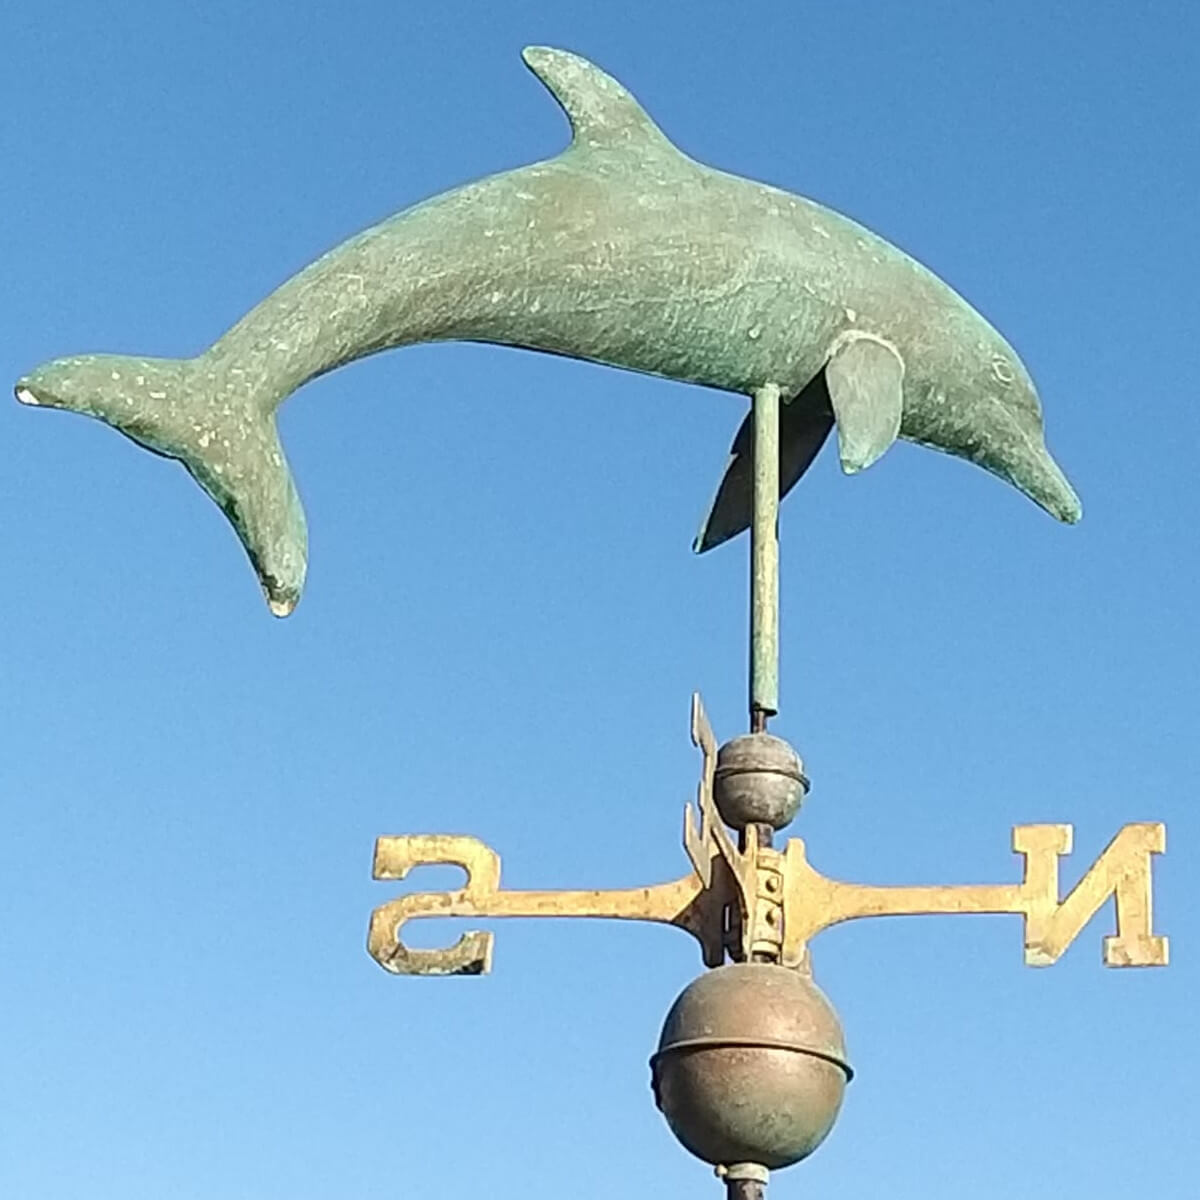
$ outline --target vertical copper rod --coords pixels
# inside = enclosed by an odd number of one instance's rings
[[[771,384],[757,390],[752,399],[753,447],[753,506],[751,548],[750,732],[765,732],[768,718],[778,712],[779,650],[778,646],[779,586],[778,510],[779,506],[779,387]],[[753,824],[741,831],[741,851],[771,846],[773,832],[769,826]],[[761,1200],[763,1189],[755,1180],[728,1180],[729,1200]]]
[[[764,1200],[769,1174],[768,1170],[759,1164],[749,1163],[740,1163],[727,1166],[724,1171],[727,1193],[727,1200]]]
[[[727,1200],[764,1200],[766,1191],[766,1185],[757,1180],[739,1178],[726,1180],[727,1192]]]
[[[767,718],[778,713],[778,599],[779,417],[780,391],[778,385],[770,384],[755,391],[752,402],[753,444],[753,512],[751,536],[750,718],[752,731],[765,730]]]

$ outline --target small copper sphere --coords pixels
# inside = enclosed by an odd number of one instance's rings
[[[725,743],[718,751],[714,781],[714,799],[723,821],[732,828],[742,829],[751,824],[765,824],[776,830],[786,827],[794,818],[808,789],[808,781],[804,775],[800,758],[788,742],[765,731],[740,736]]]
[[[676,1137],[692,1154],[716,1166],[752,1162],[775,1170],[809,1156],[827,1136],[839,1112],[846,1084],[851,1077],[840,1023],[830,1003],[808,975],[773,964],[741,963],[716,968],[692,982],[674,1003],[666,1019],[657,1052],[650,1061],[655,1099]]]

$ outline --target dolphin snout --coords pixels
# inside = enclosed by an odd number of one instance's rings
[[[1082,505],[1074,491],[1069,489],[1069,495],[1062,501],[1054,514],[1059,520],[1069,524],[1078,523],[1082,517]]]
[[[1015,481],[1028,496],[1051,515],[1064,523],[1073,524],[1079,522],[1082,516],[1082,506],[1077,494],[1056,462],[1043,450],[1039,461],[1025,477]]]

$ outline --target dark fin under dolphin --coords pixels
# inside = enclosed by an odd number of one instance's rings
[[[798,395],[780,405],[780,498],[785,497],[814,461],[833,427],[834,418],[823,370]],[[707,516],[693,544],[697,554],[712,549],[747,529],[751,523],[753,494],[752,463],[752,420],[748,414],[735,435],[728,463]]]
[[[206,358],[181,360],[95,355],[54,360],[36,369],[15,385],[16,398],[23,403],[77,412],[103,420],[145,448],[180,461],[225,513],[250,557],[273,614],[288,616],[298,603],[306,574],[307,540],[305,517],[275,427],[273,398],[253,397],[242,384],[226,384]]]
[[[843,469],[848,475],[863,470],[881,457],[897,438],[901,426],[904,365],[897,351],[889,345],[869,335],[862,335],[843,341],[832,354],[824,372],[838,429],[840,457]]]

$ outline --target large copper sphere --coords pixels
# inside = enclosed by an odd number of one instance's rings
[[[743,963],[717,968],[692,981],[669,1011],[651,1067],[656,1102],[676,1136],[691,1153],[716,1166],[752,1162],[772,1169],[789,1165],[809,1156],[827,1136],[837,1116],[852,1071],[847,1062],[841,1025],[828,1000],[807,975],[773,964]]]

